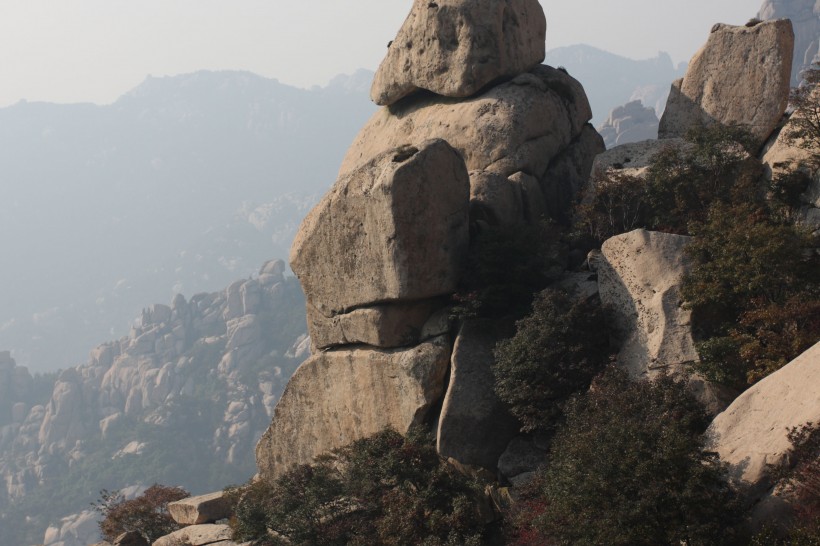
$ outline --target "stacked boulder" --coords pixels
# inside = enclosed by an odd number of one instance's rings
[[[461,0],[416,1],[374,79],[371,98],[382,107],[361,130],[344,158],[336,184],[304,221],[291,250],[291,266],[304,287],[313,354],[294,374],[275,410],[273,422],[257,446],[257,463],[261,476],[277,477],[294,464],[309,463],[319,454],[390,427],[404,433],[414,425],[435,426],[440,453],[458,463],[494,471],[501,453],[519,428],[515,422],[499,413],[488,375],[492,359],[472,357],[487,352],[487,324],[450,325],[447,306],[459,284],[470,249],[471,237],[481,225],[514,226],[537,222],[546,215],[561,219],[589,173],[594,156],[604,150],[602,139],[588,123],[592,114],[582,86],[563,71],[543,65],[546,21],[538,0],[506,0],[490,3]]]

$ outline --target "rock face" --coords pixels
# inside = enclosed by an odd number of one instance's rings
[[[388,47],[388,53],[375,75],[371,91],[371,99],[378,105],[390,105],[419,90],[425,90],[448,97],[468,97],[496,80],[517,75],[534,67],[544,59],[546,22],[542,8],[537,0],[502,0],[491,2],[472,0],[415,0],[412,10],[396,37]]]
[[[753,498],[758,498],[771,487],[770,470],[767,465],[781,464],[791,448],[787,435],[789,428],[820,422],[820,346],[819,342],[789,364],[757,383],[741,395],[723,412],[716,417],[709,430],[711,449],[719,454],[722,461],[728,464],[736,479],[747,485]]]
[[[499,338],[497,329],[490,321],[467,321],[458,332],[452,356],[449,387],[445,397],[437,431],[437,447],[441,456],[454,459],[462,464],[476,466],[495,471],[498,460],[510,441],[520,431],[520,424],[510,415],[495,394],[492,367],[494,362],[493,349]]]
[[[404,434],[410,427],[424,423],[431,408],[442,397],[450,350],[449,340],[441,337],[410,349],[387,351],[372,349],[341,349],[328,351],[311,357],[294,374],[276,408],[272,424],[257,445],[257,463],[260,473],[267,477],[277,477],[293,465],[311,462],[315,456],[358,439],[377,433],[388,426]]]
[[[212,523],[230,516],[230,507],[227,501],[224,497],[224,493],[220,491],[215,493],[188,498],[168,504],[168,510],[172,518],[178,523],[182,525],[195,525],[207,523]]]
[[[222,546],[235,546],[235,544],[231,539],[233,533],[231,529],[228,525],[191,525],[174,532],[155,541],[152,546],[177,546],[181,544],[189,546],[203,546],[207,545]]]
[[[308,326],[315,349],[323,350],[300,367],[276,408],[272,424],[257,447],[257,463],[261,477],[281,476],[291,465],[311,462],[314,456],[391,426],[403,433],[415,423],[436,427],[440,453],[458,464],[495,471],[498,458],[518,429],[493,397],[490,354],[491,338],[469,324],[460,333],[451,326],[449,305],[463,275],[474,233],[497,226],[525,226],[547,216],[565,220],[570,202],[588,177],[594,156],[604,150],[602,139],[589,124],[591,112],[583,87],[563,70],[537,65],[543,55],[545,24],[539,2],[524,0],[481,2],[473,0],[416,1],[373,84],[373,99],[386,106],[377,111],[354,140],[342,163],[336,184],[303,223],[291,253],[291,266],[302,282],[308,304]]]
[[[622,346],[616,360],[635,378],[652,377],[664,372],[678,375],[690,372],[690,365],[699,359],[692,336],[691,311],[684,308],[680,290],[681,281],[690,267],[683,251],[691,237],[654,232],[639,229],[604,241],[601,251],[602,256],[596,263],[600,297],[603,303],[611,308],[615,317],[615,326],[621,337]],[[690,388],[712,414],[717,414],[725,408],[731,394],[695,376],[689,378]]]
[[[468,243],[469,181],[467,171],[459,154],[442,139],[422,142],[419,147],[401,147],[386,152],[342,178],[305,219],[292,247],[291,264],[313,306],[327,317],[381,302],[428,299],[452,292],[458,282]]]
[[[719,123],[727,126],[744,125],[750,130],[760,148],[779,123],[787,106],[791,75],[794,38],[791,24],[787,19],[761,23],[751,27],[736,27],[719,24],[714,26],[705,46],[692,59],[684,78],[673,83],[666,109],[660,121],[659,138],[683,137],[691,127]]]
[[[698,359],[691,333],[691,312],[682,307],[680,284],[689,267],[683,251],[691,237],[647,231],[640,229],[608,239],[601,247],[603,258],[598,267],[600,297],[605,305],[611,306],[617,318],[617,328],[626,335],[618,359],[619,363],[627,368],[634,377],[651,376],[662,370],[682,371],[684,366]]]
[[[657,139],[659,122],[654,108],[644,107],[640,100],[635,100],[616,108],[610,113],[609,117],[598,129],[599,134],[603,137],[607,149],[620,145],[652,139]]]
[[[800,73],[803,69],[820,60],[820,3],[815,0],[765,0],[758,14],[758,18],[765,20],[790,19],[794,28],[795,42],[792,66],[792,73],[791,86],[796,87],[801,81]]]

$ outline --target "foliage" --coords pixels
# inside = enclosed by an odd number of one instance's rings
[[[604,173],[594,173],[591,185],[584,191],[580,202],[575,209],[576,227],[599,243],[615,235],[627,232],[646,224],[647,204],[646,184],[641,178],[616,171]]]
[[[595,175],[575,210],[575,228],[600,242],[608,238],[640,227],[672,233],[688,234],[690,221],[704,221],[710,207],[716,202],[729,203],[734,200],[763,202],[762,168],[759,163],[749,158],[747,151],[752,147],[750,133],[740,128],[716,125],[708,127],[698,127],[687,133],[688,147],[665,146],[651,158],[645,175],[637,176],[613,169]]]
[[[550,268],[559,263],[562,252],[557,230],[545,223],[534,225],[512,227],[502,226],[482,226],[472,239],[469,256],[459,290],[455,297],[456,304],[453,313],[457,318],[480,317],[496,317],[523,312],[529,306],[533,293],[544,288],[552,279]]]
[[[593,377],[601,370],[608,359],[608,322],[606,314],[598,302],[574,300],[565,293],[554,289],[547,289],[538,294],[533,303],[531,314],[516,323],[516,336],[498,343],[494,352],[496,361],[494,368],[495,390],[501,400],[509,405],[512,413],[521,421],[525,432],[552,428],[562,413],[563,405],[572,394],[588,387]]]
[[[711,380],[740,387],[756,381],[777,370],[807,349],[820,338],[820,320],[816,317],[820,304],[820,289],[816,273],[819,264],[816,256],[806,256],[804,249],[813,245],[808,237],[793,226],[779,221],[760,205],[743,203],[731,206],[718,203],[711,207],[704,223],[692,223],[693,242],[686,248],[694,267],[684,280],[682,294],[694,313],[693,317],[702,341],[697,348],[702,357],[697,369]]]
[[[784,130],[785,141],[789,144],[813,152],[815,167],[818,159],[817,155],[820,148],[820,100],[817,94],[817,88],[820,83],[820,64],[815,63],[802,72],[803,83],[798,87],[792,89],[790,96],[790,103],[795,110]]]
[[[232,523],[235,541],[255,540],[256,544],[333,545],[393,545],[416,544],[434,546],[480,544],[482,526],[475,500],[478,492],[466,479],[440,460],[429,438],[418,431],[412,431],[406,439],[393,430],[386,430],[369,438],[360,440],[318,459],[314,464],[295,467],[277,480],[270,482],[262,480],[228,491],[237,506]]]
[[[788,437],[792,445],[790,456],[793,466],[787,476],[787,486],[795,500],[794,504],[797,517],[797,527],[803,534],[812,536],[820,542],[820,427],[810,422],[802,426],[790,429]]]
[[[101,491],[101,497],[94,507],[103,517],[99,524],[100,532],[105,539],[112,543],[120,534],[131,531],[139,532],[149,543],[180,528],[178,524],[171,518],[167,507],[168,503],[183,499],[189,496],[188,492],[178,487],[169,487],[155,484],[150,487],[140,496],[131,500],[126,500],[117,492]]]
[[[710,420],[682,381],[664,375],[654,381],[632,381],[624,371],[614,367],[608,369],[594,381],[588,394],[569,403],[566,422],[554,439],[548,464],[526,496],[526,501],[514,516],[517,544],[628,545],[717,545],[731,542],[739,513],[716,456],[704,452],[704,431]]]

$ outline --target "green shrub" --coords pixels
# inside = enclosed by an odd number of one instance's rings
[[[574,213],[576,229],[595,240],[599,244],[610,237],[647,225],[648,199],[646,183],[643,179],[617,171],[611,171],[604,174],[596,173],[590,186],[583,193]]]
[[[125,532],[134,531],[138,532],[150,543],[181,528],[171,517],[167,508],[168,503],[187,498],[190,494],[182,488],[165,486],[154,484],[138,497],[131,500],[126,500],[117,492],[101,491],[101,498],[92,506],[104,517],[99,523],[99,528],[102,535],[106,540],[113,543],[118,536]]]
[[[257,544],[332,545],[392,545],[421,544],[433,546],[481,544],[482,525],[476,502],[480,493],[466,479],[440,460],[430,439],[418,431],[411,432],[407,438],[391,430],[386,430],[369,438],[357,441],[318,459],[314,464],[295,467],[274,482],[260,481],[229,492],[237,505],[232,524],[236,541],[255,540]]]
[[[630,546],[691,545],[720,545],[731,541],[738,518],[735,500],[715,456],[704,452],[704,431],[710,420],[683,383],[667,376],[651,381],[633,381],[620,369],[610,368],[595,380],[587,395],[572,401],[567,410],[567,420],[554,439],[548,463],[526,496],[522,509],[514,515],[517,544],[553,544]]]
[[[533,303],[531,315],[517,322],[515,337],[499,342],[494,351],[496,362],[494,368],[495,390],[500,399],[509,405],[512,414],[520,420],[524,431],[544,431],[552,428],[562,414],[563,405],[572,394],[588,387],[593,377],[601,370],[608,360],[609,341],[607,316],[598,302],[572,300],[566,293],[553,289],[547,289],[537,295]]]
[[[509,315],[522,314],[530,304],[533,293],[545,287],[563,267],[559,267],[564,253],[557,230],[546,223],[536,225],[512,227],[482,225],[472,239],[468,262],[455,299],[453,314],[456,318],[482,317],[495,318]]]
[[[792,226],[772,218],[764,207],[752,204],[725,205],[719,202],[711,207],[705,222],[691,224],[695,237],[686,250],[693,263],[692,271],[684,278],[682,293],[687,303],[693,310],[693,320],[697,334],[702,341],[697,347],[702,357],[697,369],[712,380],[742,388],[777,370],[804,351],[820,338],[820,319],[816,319],[820,303],[817,273],[819,265],[816,255],[807,255],[804,250],[812,245],[807,236]]]

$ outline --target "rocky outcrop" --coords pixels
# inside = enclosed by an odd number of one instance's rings
[[[795,87],[801,83],[801,71],[820,59],[820,4],[815,0],[765,0],[758,14],[758,18],[765,20],[790,19],[794,28],[795,40],[792,68],[791,86]]]
[[[639,99],[613,109],[608,118],[598,129],[599,134],[603,137],[605,145],[608,149],[619,145],[648,140],[657,139],[659,122],[654,108],[644,107]]]
[[[718,123],[727,126],[742,125],[750,131],[758,147],[762,146],[778,125],[787,107],[791,75],[794,35],[788,19],[761,23],[750,27],[736,27],[720,24],[714,26],[706,44],[691,60],[685,77],[673,83],[665,112],[660,120],[659,138],[683,137],[691,127]]]
[[[544,59],[546,23],[543,11],[537,0],[502,0],[491,2],[478,2],[474,0],[415,0],[410,13],[396,37],[388,47],[388,53],[375,75],[371,91],[371,98],[377,105],[389,105],[420,90],[425,90],[448,97],[469,97],[499,79],[515,76],[536,66]]]
[[[279,476],[293,465],[311,462],[315,456],[376,433],[388,426],[404,434],[410,427],[424,423],[431,409],[443,394],[450,350],[449,340],[441,337],[409,349],[386,351],[374,349],[337,349],[318,354],[307,360],[292,377],[275,411],[273,422],[257,445],[256,456],[260,474],[269,477]]]
[[[692,238],[685,236],[654,232],[640,229],[608,239],[601,248],[602,257],[596,264],[601,302],[612,310],[621,345],[616,361],[635,378],[654,377],[661,373],[683,375],[691,372],[691,365],[699,359],[692,336],[691,311],[684,307],[680,289],[683,278],[690,266],[683,250]],[[694,375],[690,380],[692,389],[711,413],[716,414],[725,407],[724,395],[716,388]]]
[[[542,58],[545,27],[540,6],[532,0],[513,0],[488,3],[460,0],[418,2],[393,43],[372,87],[375,101],[389,105],[378,110],[357,136],[343,160],[336,184],[303,223],[291,252],[291,266],[303,285],[308,305],[308,325],[315,348],[322,351],[300,366],[278,404],[270,427],[257,447],[257,462],[261,477],[279,476],[292,465],[311,462],[315,456],[390,426],[402,432],[419,423],[436,428],[439,452],[460,466],[496,471],[497,460],[516,432],[516,424],[505,414],[492,393],[490,337],[473,323],[454,331],[447,306],[462,279],[474,233],[495,226],[525,226],[548,216],[563,221],[570,202],[588,177],[594,156],[604,150],[602,140],[589,123],[591,112],[582,85],[562,70],[536,65]]]
[[[597,269],[601,301],[613,309],[618,329],[624,337],[618,360],[634,377],[653,376],[661,370],[683,371],[684,367],[698,359],[691,333],[691,312],[683,307],[680,284],[689,267],[683,250],[692,238],[684,236],[646,231],[641,229],[605,240],[601,250],[603,258]]]
[[[468,243],[469,179],[464,163],[455,150],[442,140],[421,142],[419,147],[400,147],[386,152],[341,179],[304,220],[291,250],[291,264],[314,308],[327,317],[384,302],[415,301],[433,298],[453,292],[459,279]]]
[[[208,545],[221,546],[238,546],[231,539],[233,532],[228,525],[224,525],[205,524],[203,525],[193,525],[185,527],[175,532],[160,538],[154,542],[152,546],[177,546],[181,544],[188,546],[204,546]]]
[[[68,517],[62,519],[59,524],[50,526],[45,534],[43,544],[45,546],[64,546],[85,545],[90,544],[98,539],[98,528],[97,524],[98,514],[91,510],[87,510],[76,515]]]
[[[437,447],[440,455],[466,465],[475,466],[490,470],[495,470],[498,460],[510,441],[520,431],[520,425],[509,413],[494,392],[494,378],[492,368],[494,363],[493,350],[496,343],[501,340],[499,328],[493,322],[472,320],[465,323],[457,335],[451,359],[450,380],[438,423],[437,436]]]
[[[172,518],[178,523],[182,525],[197,525],[207,523],[214,523],[219,520],[228,518],[231,514],[230,510],[230,506],[222,491],[188,498],[173,502],[168,504],[168,511]]]
[[[728,464],[735,479],[745,485],[752,500],[759,498],[771,488],[771,465],[777,466],[783,463],[791,448],[787,435],[791,428],[820,421],[820,342],[789,364],[759,382],[742,394],[723,412],[715,418],[708,432],[711,444],[710,449],[718,453],[722,461]]]
[[[169,454],[197,452],[197,457],[184,465],[194,472],[201,467],[203,475],[196,484],[181,478],[178,483],[186,488],[217,487],[246,480],[254,471],[253,447],[269,423],[275,405],[292,371],[307,355],[303,305],[304,300],[296,279],[284,277],[285,262],[275,261],[264,265],[257,277],[237,282],[221,292],[195,294],[189,300],[178,294],[168,306],[159,304],[146,308],[128,336],[93,349],[87,364],[62,371],[49,387],[45,377],[32,378],[25,369],[15,366],[8,353],[0,353],[0,393],[15,393],[0,400],[0,508],[12,500],[23,501],[29,493],[46,491],[71,469],[90,461],[124,461],[137,470],[149,465],[157,473],[156,460],[173,461]],[[63,546],[85,546],[96,538],[96,517],[91,519],[95,536],[78,542],[69,522],[52,526],[48,539]],[[104,482],[87,487],[114,488],[130,485]],[[178,480],[174,476],[151,476],[146,473],[146,480]],[[205,469],[220,468],[224,476],[208,476]],[[60,516],[40,507],[37,515]]]

